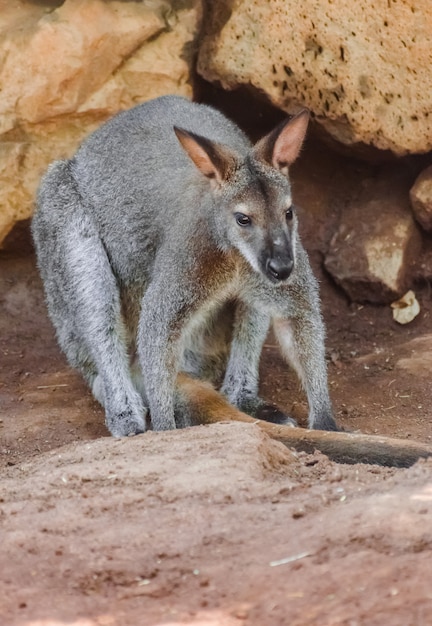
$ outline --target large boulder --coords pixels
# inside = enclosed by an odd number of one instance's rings
[[[432,232],[432,166],[430,166],[421,172],[410,191],[410,198],[413,211],[415,217],[426,232]]]
[[[410,211],[408,188],[402,172],[397,171],[393,174],[376,179],[366,180],[363,188],[357,197],[352,199],[342,213],[339,226],[331,241],[324,263],[327,270],[344,290],[352,301],[382,304],[389,303],[399,297],[412,286],[415,262],[419,259],[422,246],[421,235]]]
[[[218,82],[227,89],[233,89],[240,85],[251,85],[263,92],[278,107],[292,113],[302,106],[308,106],[313,111],[318,121],[339,141],[345,144],[360,142],[391,150],[398,154],[427,152],[432,149],[432,68],[430,60],[432,45],[432,4],[429,0],[380,2],[365,0],[321,3],[316,0],[251,0],[245,1],[219,0],[208,5],[199,57],[198,70],[206,80]]]
[[[52,159],[70,156],[84,137],[116,112],[157,96],[169,93],[191,96],[192,43],[199,25],[199,0],[171,3],[166,0],[155,0],[151,3],[92,0],[67,0],[57,8],[47,1],[47,7],[22,0],[3,8],[0,17],[0,195],[0,244],[16,221],[31,216],[34,195],[40,176]]]

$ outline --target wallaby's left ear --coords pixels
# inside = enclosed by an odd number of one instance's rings
[[[174,126],[174,131],[180,143],[199,171],[210,180],[211,185],[215,187],[228,180],[235,167],[237,161],[236,156],[228,147],[210,140],[204,137]]]
[[[297,158],[300,152],[306,133],[309,120],[309,110],[303,109],[293,117],[279,125],[272,131],[258,142],[254,147],[254,155],[256,159],[263,161],[279,170],[287,176],[288,168]]]

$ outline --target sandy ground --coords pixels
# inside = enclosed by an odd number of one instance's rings
[[[0,623],[13,626],[178,625],[211,626],[272,625],[426,625],[432,623],[432,498],[431,461],[421,461],[407,470],[361,465],[338,465],[319,454],[294,453],[265,436],[254,425],[224,424],[166,433],[151,433],[119,441],[108,437],[101,409],[59,351],[45,309],[26,225],[13,233],[0,257]],[[392,319],[390,308],[350,304],[321,270],[322,253],[351,189],[373,166],[347,164],[342,156],[329,159],[324,146],[308,148],[294,176],[296,200],[307,209],[302,217],[303,236],[322,286],[323,309],[328,331],[327,349],[331,392],[338,421],[345,428],[431,443],[431,389],[432,321],[428,284],[415,286],[422,313],[408,326],[398,326]],[[308,407],[297,382],[282,360],[270,336],[262,358],[262,395],[286,409],[304,425]]]

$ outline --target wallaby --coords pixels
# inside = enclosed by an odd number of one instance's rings
[[[53,162],[41,183],[32,229],[49,311],[60,344],[71,365],[79,369],[105,410],[107,427],[115,437],[144,432],[150,416],[153,430],[164,430],[190,424],[188,402],[194,403],[191,378],[206,380],[217,385],[233,407],[254,416],[286,423],[291,420],[258,396],[258,367],[263,343],[271,324],[286,359],[293,365],[303,383],[309,402],[309,428],[337,431],[328,392],[323,329],[317,285],[298,235],[296,210],[293,205],[288,169],[300,153],[310,114],[304,109],[252,146],[242,131],[215,109],[175,96],[164,96],[116,115],[87,138],[72,159]],[[181,388],[181,372],[185,373],[188,384]]]

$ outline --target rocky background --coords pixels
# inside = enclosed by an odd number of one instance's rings
[[[110,1],[94,0],[41,0],[36,2],[0,0],[0,241],[4,240],[16,222],[30,218],[39,179],[51,160],[71,155],[85,136],[118,111],[163,94],[175,93],[211,101],[215,86],[230,99],[229,90],[242,95],[243,105],[237,108],[237,122],[246,124],[246,112],[254,104],[291,114],[306,106],[312,111],[313,119],[310,142],[326,143],[330,160],[335,151],[359,170],[349,195],[330,215],[319,216],[330,224],[322,243],[323,266],[353,302],[390,303],[419,282],[432,279],[432,151],[432,6],[429,0],[376,2],[368,0],[334,2],[317,0],[181,0]]]
[[[51,160],[71,155],[84,137],[119,110],[129,108],[138,103],[168,93],[175,93],[193,97],[191,75],[193,64],[192,44],[199,29],[199,7],[197,2],[168,2],[164,0],[137,2],[90,0],[77,0],[32,2],[0,0],[0,239],[4,239],[17,220],[26,219],[31,215],[34,195],[41,175]]]

